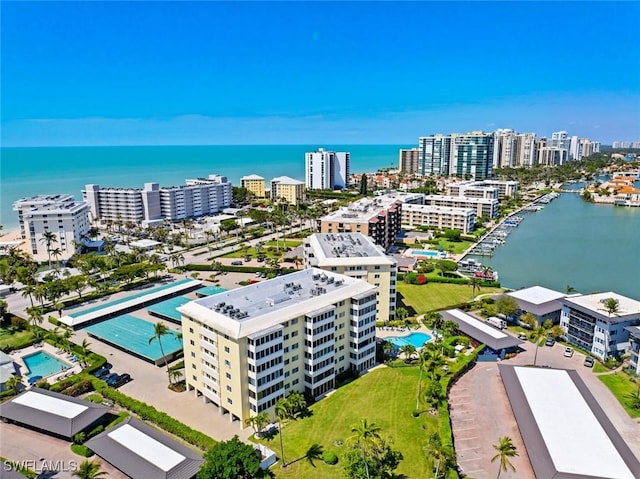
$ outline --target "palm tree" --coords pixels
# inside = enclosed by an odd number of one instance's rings
[[[367,449],[376,444],[381,438],[379,433],[380,433],[381,428],[377,427],[374,423],[368,423],[367,419],[362,419],[361,422],[351,427],[351,432],[354,433],[347,441],[353,441],[360,447],[365,468],[367,478],[370,477],[368,466],[366,459],[366,453]]]
[[[270,421],[267,413],[263,411],[255,416],[253,416],[245,420],[245,423],[253,427],[256,435],[257,436],[262,430]]]
[[[410,344],[405,344],[407,345],[403,345],[400,349],[400,353],[404,354],[406,363],[407,362],[409,362],[414,354],[417,352],[416,347]]]
[[[385,358],[390,355],[390,354],[394,349],[395,351],[395,346],[389,341],[383,341],[382,346],[383,353],[383,357]]]
[[[507,436],[502,436],[499,440],[498,444],[494,444],[493,448],[498,451],[496,455],[492,457],[491,462],[493,463],[497,459],[501,460],[497,478],[499,478],[502,471],[506,472],[509,466],[515,473],[515,468],[509,460],[510,457],[518,456],[517,448],[513,443],[511,438]]]
[[[91,343],[85,338],[80,345],[81,366],[85,367],[86,365],[86,359],[90,352],[88,348],[89,347]]]
[[[45,245],[48,256],[49,269],[53,268],[52,267],[51,260],[51,246],[55,243],[57,243],[57,238],[54,232],[49,231],[45,231],[40,239],[40,242]]]
[[[58,268],[61,266],[59,260],[62,255],[62,253],[61,249],[56,247],[57,248],[52,249],[50,253],[53,258],[58,262]]]
[[[101,470],[101,465],[99,462],[95,461],[84,460],[78,465],[78,469],[72,473],[72,476],[77,477],[81,479],[96,479],[106,477],[106,472]]]
[[[408,311],[406,308],[402,307],[398,307],[396,310],[396,316],[400,321],[404,321],[408,315]]]
[[[2,299],[0,299],[0,320],[4,318],[5,315],[8,311],[8,303],[6,300]]]
[[[619,312],[620,308],[619,300],[614,298],[608,298],[604,300],[603,305],[605,310],[608,313],[609,317],[613,314]]]
[[[290,406],[288,400],[283,398],[283,399],[278,400],[275,406],[275,412],[279,427],[280,444],[282,465],[283,469],[287,465],[285,460],[284,453],[282,434],[283,424],[286,419],[290,418]]]
[[[154,335],[148,339],[148,343],[151,344],[154,340],[158,340],[161,352],[162,357],[164,360],[167,371],[167,374],[169,379],[169,383],[172,384],[171,375],[169,368],[167,359],[164,352],[161,337],[172,334],[170,330],[163,322],[157,322],[154,326]]]
[[[15,375],[11,375],[7,380],[5,384],[7,390],[13,390],[15,395],[17,392],[17,387],[22,383],[21,379],[17,376]]]
[[[532,337],[536,344],[536,347],[534,357],[534,361],[533,365],[535,366],[536,365],[538,349],[539,349],[539,343],[546,333],[547,329],[543,326],[538,326],[533,330]]]
[[[469,283],[472,288],[472,301],[475,301],[476,293],[477,289],[479,291],[481,287],[481,279],[475,276],[472,276]]]

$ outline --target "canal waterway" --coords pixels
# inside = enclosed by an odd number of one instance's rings
[[[519,213],[524,219],[511,233],[504,244],[497,247],[492,257],[468,255],[498,271],[502,286],[515,289],[528,286],[539,285],[565,292],[567,285],[582,293],[613,291],[640,300],[640,208],[620,207],[593,204],[583,201],[577,193],[563,193],[540,211]],[[572,189],[583,186],[575,184]]]

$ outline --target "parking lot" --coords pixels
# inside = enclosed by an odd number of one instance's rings
[[[491,459],[496,453],[493,447],[501,436],[510,436],[520,455],[510,459],[517,471],[501,472],[501,478],[534,478],[533,470],[530,463],[498,371],[497,363],[477,363],[472,369],[458,380],[451,388],[449,399],[454,438],[458,462],[467,476],[479,479],[488,479],[495,478],[498,472],[498,461],[491,463]],[[640,426],[637,421],[629,417],[617,400],[591,370],[583,365],[585,356],[577,351],[571,357],[564,357],[564,345],[556,343],[553,347],[543,346],[538,348],[537,365],[576,370],[620,434],[636,456],[640,458]],[[521,365],[532,365],[536,346],[528,342],[522,345],[527,349],[514,358],[504,361],[508,364]]]

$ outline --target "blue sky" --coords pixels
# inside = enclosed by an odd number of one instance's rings
[[[640,2],[551,2],[317,2],[1,2],[2,145],[230,144],[299,143],[417,143],[418,136],[432,133],[507,128],[547,135],[558,129],[604,142],[640,139]]]

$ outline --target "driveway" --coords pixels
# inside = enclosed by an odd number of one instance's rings
[[[496,453],[492,446],[504,435],[511,437],[520,455],[510,460],[517,470],[500,473],[502,478],[535,478],[533,471],[504,387],[498,371],[497,363],[477,363],[472,369],[458,380],[451,388],[449,400],[454,438],[458,462],[467,476],[479,479],[491,479],[497,476],[498,468],[497,461],[491,464],[490,460]],[[617,400],[591,370],[583,366],[584,356],[577,352],[570,359],[563,356],[564,346],[557,344],[552,347],[541,346],[538,350],[537,364],[546,366],[576,370],[618,431],[637,457],[640,457],[640,425],[627,414]],[[527,349],[514,358],[503,362],[515,365],[529,365],[533,363],[535,347],[532,343],[528,342],[522,345]]]

